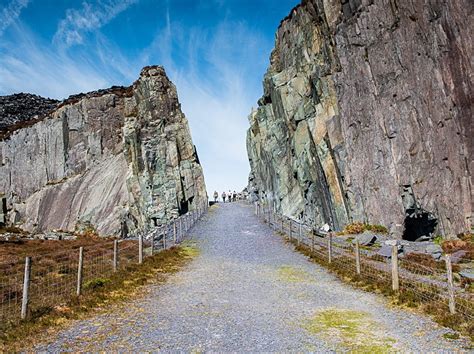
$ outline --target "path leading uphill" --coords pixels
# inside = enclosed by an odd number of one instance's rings
[[[151,286],[143,297],[124,306],[122,310],[75,322],[70,328],[59,333],[52,343],[39,346],[34,349],[44,351],[156,351],[323,351],[353,349],[370,352],[390,349],[417,352],[452,350],[461,347],[462,341],[449,341],[442,336],[450,330],[441,328],[428,319],[403,310],[390,308],[382,297],[354,289],[342,283],[319,266],[311,263],[254,216],[250,206],[239,203],[225,204],[221,203],[199,222],[191,233],[200,253],[184,270],[171,276],[166,285]]]

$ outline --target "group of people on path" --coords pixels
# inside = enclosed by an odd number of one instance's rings
[[[230,189],[227,194],[224,190],[221,195],[223,203],[230,202],[234,202],[237,200],[238,196],[238,195],[235,191],[231,192]],[[218,203],[218,199],[219,195],[217,191],[213,192],[214,202]]]

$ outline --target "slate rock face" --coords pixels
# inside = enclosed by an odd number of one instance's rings
[[[187,121],[181,110],[175,87],[167,77],[162,67],[144,67],[138,80],[128,88],[119,87],[73,96],[59,104],[55,110],[33,125],[12,132],[0,142],[0,193],[6,201],[6,213],[9,224],[15,224],[28,231],[41,232],[54,229],[72,231],[92,227],[101,235],[125,235],[150,228],[194,208],[206,199],[204,178],[191,137]]]
[[[264,92],[257,109],[249,115],[250,127],[247,138],[247,147],[250,164],[249,190],[255,198],[269,203],[287,216],[304,218],[306,222],[318,226],[328,222],[337,231],[352,220],[387,226],[394,237],[412,240],[424,235],[442,234],[448,236],[469,230],[472,222],[472,85],[473,29],[472,16],[474,4],[467,0],[425,2],[378,0],[305,0],[282,21],[278,30],[269,68],[263,80]]]

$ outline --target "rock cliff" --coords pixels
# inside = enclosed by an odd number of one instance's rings
[[[51,112],[41,112],[43,116],[29,116],[19,125],[5,125],[0,143],[0,195],[3,205],[0,211],[6,224],[16,225],[30,232],[42,232],[53,229],[78,232],[91,228],[101,235],[125,236],[138,230],[144,230],[168,220],[195,207],[206,199],[205,183],[196,150],[192,142],[187,121],[180,109],[176,88],[167,77],[162,67],[144,67],[138,80],[129,87],[117,87],[74,96],[54,106]]]
[[[265,200],[288,216],[302,218],[316,226],[328,222],[336,230],[353,221],[386,225],[394,236],[412,240],[424,234],[437,233],[448,236],[470,230],[472,221],[472,118],[473,2],[468,0],[433,1],[387,0],[304,0],[279,25],[269,67],[264,79],[264,92],[257,109],[250,114],[247,147],[251,168],[249,186],[255,198]]]

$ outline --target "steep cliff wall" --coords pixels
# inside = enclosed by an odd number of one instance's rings
[[[292,10],[279,27],[270,66],[264,78],[264,95],[259,101],[259,108],[250,114],[247,146],[251,169],[249,184],[255,196],[268,201],[288,216],[302,217],[316,226],[328,222],[337,230],[353,220],[386,225],[395,236],[411,239],[430,232],[450,235],[470,230],[472,219],[472,114],[473,2],[468,0],[432,1],[388,0],[307,0]]]
[[[28,231],[37,232],[54,229],[73,231],[93,227],[100,235],[125,235],[140,229],[146,229],[187,211],[207,197],[203,175],[185,116],[181,111],[175,87],[169,80],[162,67],[146,67],[142,71],[138,80],[131,87],[118,87],[70,97],[41,119],[23,122],[23,126],[7,134],[0,141],[0,192],[3,196],[7,223],[16,224]]]

